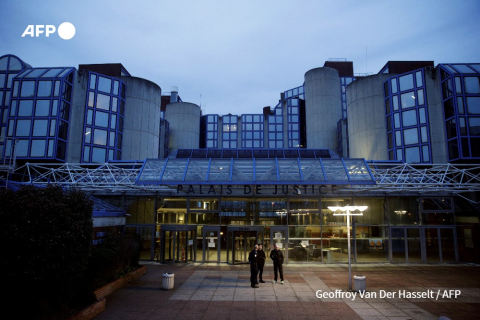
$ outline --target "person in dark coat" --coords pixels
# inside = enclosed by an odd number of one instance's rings
[[[250,264],[251,279],[250,277],[250,279],[252,288],[258,288],[258,282],[257,278],[258,272],[258,245],[255,245],[254,250],[252,250],[249,254],[248,260]]]
[[[265,264],[266,256],[264,250],[263,252],[263,248],[262,244],[258,244],[258,264],[259,278],[259,282],[261,283],[265,283],[265,280],[264,282],[262,276],[263,274],[263,269]]]
[[[277,277],[279,271],[280,275],[281,284],[284,284],[283,271],[283,262],[284,258],[281,249],[280,251],[278,245],[275,245],[274,250],[272,250],[270,254],[270,258],[273,260],[274,270],[274,279],[273,283],[277,283]]]

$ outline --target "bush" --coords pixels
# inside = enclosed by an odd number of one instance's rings
[[[108,231],[106,236],[101,244],[95,246],[92,251],[88,272],[88,277],[92,280],[92,284],[95,289],[100,287],[138,268],[138,263],[141,250],[141,239],[139,235],[131,235],[123,236],[119,230],[112,230]]]
[[[81,297],[92,297],[91,293],[83,284],[89,262],[93,231],[92,217],[93,203],[84,192],[73,190],[65,192],[59,187],[35,188],[28,185],[16,191],[0,190],[0,279],[4,292],[8,292],[8,296],[1,301],[11,308],[15,307],[19,317],[32,319],[51,318],[51,314],[67,309],[73,300]]]

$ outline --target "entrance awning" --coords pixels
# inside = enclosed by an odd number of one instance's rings
[[[342,184],[355,185],[364,185],[375,184],[375,180],[364,159],[314,159],[292,158],[288,159],[280,158],[258,158],[242,159],[232,158],[228,159],[210,158],[201,159],[197,158],[184,158],[182,159],[147,159],[139,174],[136,184],[160,185],[178,185],[182,184],[201,185],[265,185],[269,184],[296,185],[338,185]]]

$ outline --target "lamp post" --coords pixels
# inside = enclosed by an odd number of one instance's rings
[[[363,215],[363,211],[364,211],[369,207],[367,206],[350,206],[338,207],[330,206],[327,208],[334,212],[333,215],[336,216],[342,215],[347,217],[347,227],[348,249],[348,258],[349,280],[349,291],[353,290],[352,289],[351,263],[351,254],[350,231],[350,216],[352,216],[359,215],[357,216]],[[343,213],[334,213],[338,211],[340,211]],[[354,213],[354,211],[361,211],[358,213]]]

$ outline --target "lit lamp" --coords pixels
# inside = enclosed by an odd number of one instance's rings
[[[364,211],[369,207],[367,206],[349,206],[339,207],[329,206],[328,209],[334,212],[333,215],[336,216],[341,216],[339,215],[347,216],[347,227],[348,249],[348,258],[349,280],[349,289],[351,292],[352,288],[351,264],[351,254],[350,231],[350,216],[359,216],[363,215],[363,211]],[[361,211],[358,213],[353,213],[356,211]],[[336,213],[337,211],[341,211],[341,213]]]

